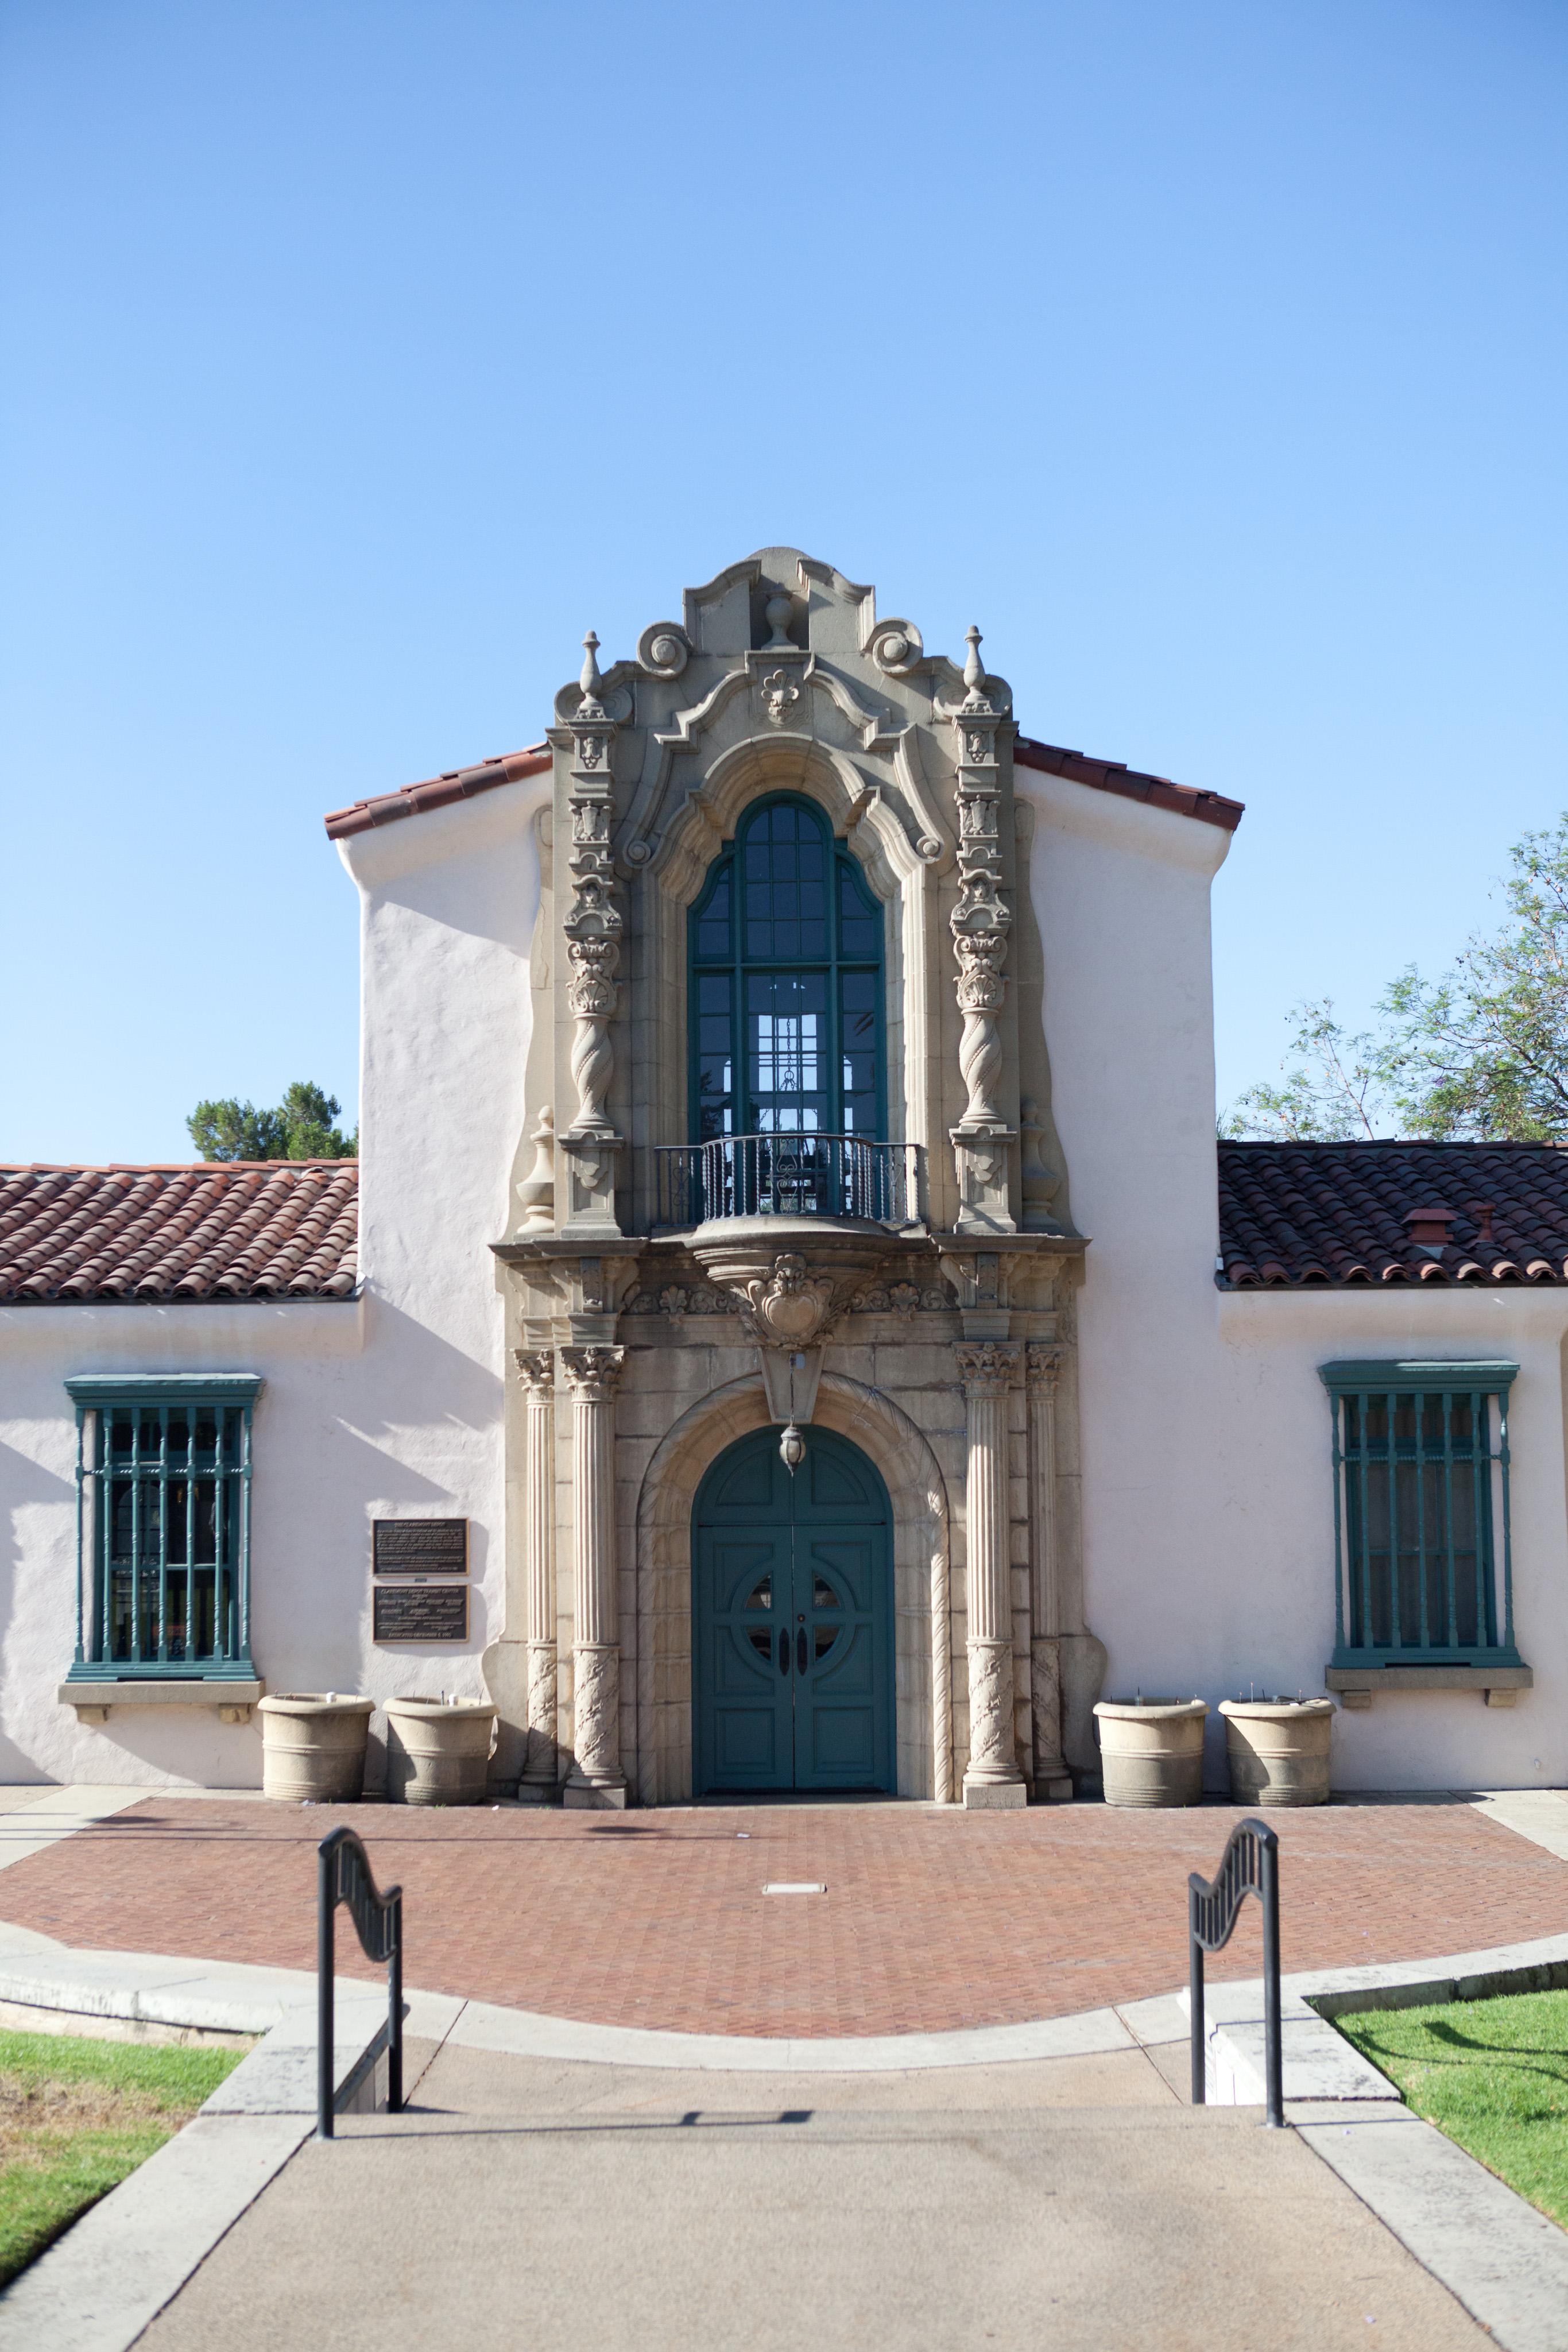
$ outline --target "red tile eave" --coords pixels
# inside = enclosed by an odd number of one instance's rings
[[[1218,793],[1181,785],[1165,778],[1128,769],[1124,763],[1092,760],[1079,752],[1041,743],[1020,735],[1014,742],[1014,760],[1018,764],[1165,808],[1234,833],[1244,813],[1244,804]]]
[[[542,742],[516,753],[443,775],[387,794],[361,801],[325,816],[325,829],[329,838],[345,838],[392,822],[450,804],[510,782],[548,772],[551,765],[551,752]]]

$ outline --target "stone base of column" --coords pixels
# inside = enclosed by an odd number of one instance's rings
[[[1028,1792],[1021,1777],[1012,1781],[980,1779],[966,1773],[963,1783],[962,1802],[965,1810],[998,1810],[1025,1808],[1028,1801]]]
[[[1054,1636],[1036,1636],[1031,1643],[1032,1714],[1034,1744],[1034,1800],[1035,1803],[1071,1801],[1075,1794],[1072,1780],[1061,1750],[1061,1716],[1060,1641]]]
[[[566,1809],[623,1810],[627,1802],[626,1780],[619,1767],[619,1650],[613,1643],[582,1643],[574,1645],[574,1760],[561,1796]]]
[[[626,1783],[622,1780],[614,1782],[595,1782],[572,1777],[565,1782],[561,1795],[561,1803],[566,1810],[625,1810],[628,1801]]]
[[[1028,1803],[1028,1791],[1016,1758],[1013,1722],[1014,1663],[1010,1642],[973,1638],[967,1643],[970,1709],[970,1760],[963,1779],[962,1801],[966,1810],[1021,1808]]]
[[[559,1802],[559,1781],[555,1733],[557,1700],[557,1650],[554,1642],[531,1642],[528,1646],[528,1697],[529,1727],[527,1738],[527,1758],[516,1794],[521,1803],[553,1804]]]

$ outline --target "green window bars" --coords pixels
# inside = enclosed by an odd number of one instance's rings
[[[77,1652],[67,1680],[174,1677],[249,1680],[255,1677],[250,1634],[250,1502],[253,1403],[263,1383],[259,1375],[235,1374],[79,1375],[64,1383],[76,1406],[78,1431]]]
[[[1334,1362],[1319,1369],[1331,1401],[1335,1507],[1336,1606],[1334,1667],[1361,1668],[1396,1663],[1440,1665],[1518,1665],[1512,1608],[1508,1407],[1517,1366],[1510,1362]]]

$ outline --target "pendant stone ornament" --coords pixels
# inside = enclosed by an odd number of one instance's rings
[[[605,708],[594,632],[585,635],[580,700],[569,720],[574,745],[569,782],[570,900],[563,923],[569,971],[565,995],[573,1022],[570,1072],[579,1098],[576,1117],[559,1139],[567,1161],[568,1194],[563,1229],[618,1234],[613,1197],[621,1140],[605,1108],[615,1064],[610,1029],[620,999],[617,981],[622,925],[610,840],[614,804],[612,755],[616,728]]]
[[[956,1001],[964,1022],[958,1060],[968,1099],[958,1124],[951,1130],[960,1203],[956,1229],[960,1232],[1009,1232],[1017,1230],[1009,1203],[1009,1164],[1015,1136],[997,1098],[1004,1069],[999,1022],[1006,1000],[1005,964],[1011,912],[1002,895],[1002,855],[999,826],[1001,782],[995,738],[1006,714],[992,706],[979,654],[980,632],[971,624],[964,677],[967,692],[961,703],[946,710],[956,735],[959,897],[949,919],[957,969]]]

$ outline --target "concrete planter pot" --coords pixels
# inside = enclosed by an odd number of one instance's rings
[[[1235,1803],[1268,1807],[1326,1803],[1330,1791],[1330,1741],[1333,1703],[1326,1697],[1292,1701],[1281,1698],[1221,1702],[1219,1711],[1226,1719],[1230,1791]]]
[[[362,1795],[369,1723],[374,1702],[360,1696],[307,1693],[267,1695],[258,1703],[263,1736],[263,1794],[286,1801],[354,1801]]]
[[[490,1702],[448,1702],[423,1697],[397,1697],[384,1702],[388,1723],[387,1757],[387,1793],[390,1801],[420,1805],[476,1804],[486,1798],[489,1760],[495,1738],[498,1709]]]
[[[1171,1807],[1198,1804],[1202,1792],[1204,1728],[1208,1708],[1201,1699],[1184,1701],[1153,1698],[1124,1703],[1100,1702],[1094,1706],[1103,1761],[1106,1803],[1128,1807]]]

